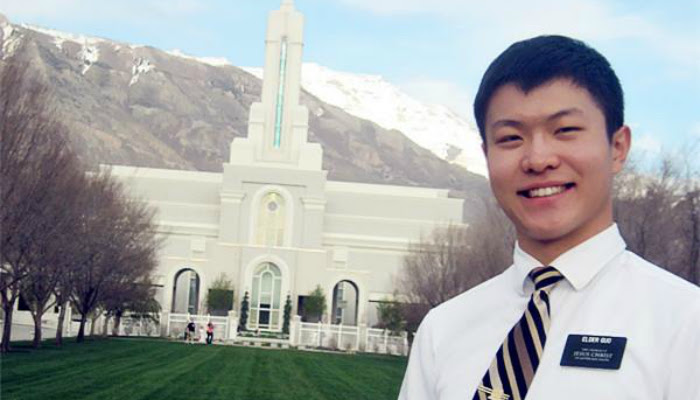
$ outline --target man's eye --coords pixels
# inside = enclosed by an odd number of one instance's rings
[[[500,143],[506,143],[515,141],[520,140],[520,137],[516,135],[506,135],[501,137],[495,142]]]
[[[580,127],[572,126],[565,126],[567,127],[562,127],[556,130],[556,133],[566,133],[580,131],[581,129]]]

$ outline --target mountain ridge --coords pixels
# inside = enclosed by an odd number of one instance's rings
[[[3,64],[20,58],[28,61],[32,70],[52,91],[57,114],[69,129],[71,142],[80,156],[89,164],[122,164],[146,167],[221,171],[223,163],[228,161],[230,144],[234,137],[246,136],[249,106],[260,98],[261,81],[241,68],[226,64],[215,66],[187,56],[176,55],[148,46],[136,45],[14,24],[0,16],[0,59]],[[397,130],[384,128],[369,120],[358,118],[338,107],[324,102],[309,92],[302,91],[300,102],[310,108],[309,140],[320,143],[324,149],[323,165],[332,180],[446,188],[461,193],[482,193],[487,184],[484,178],[439,158]]]

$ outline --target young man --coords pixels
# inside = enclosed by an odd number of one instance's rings
[[[518,241],[514,253],[514,264],[500,275],[432,310],[424,319],[415,339],[399,398],[404,400],[453,399],[574,399],[634,399],[675,400],[700,399],[700,289],[628,252],[612,216],[612,181],[623,167],[631,144],[631,131],[623,122],[623,93],[616,75],[604,57],[580,41],[560,36],[542,36],[513,44],[492,63],[484,75],[473,107],[482,138],[493,194],[516,228]]]

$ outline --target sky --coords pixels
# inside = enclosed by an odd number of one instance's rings
[[[626,123],[632,127],[634,151],[654,156],[662,152],[678,151],[700,141],[700,0],[649,0],[644,2],[628,0],[507,0],[295,0],[295,5],[306,17],[304,59],[340,71],[379,75],[422,101],[446,105],[472,121],[471,104],[483,73],[493,59],[513,42],[542,34],[563,34],[583,40],[606,56],[619,76],[626,96]],[[182,52],[196,57],[224,57],[236,66],[262,66],[267,12],[279,8],[280,0],[0,0],[0,11],[14,23],[26,23],[59,30]]]

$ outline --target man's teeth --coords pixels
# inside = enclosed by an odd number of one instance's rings
[[[550,196],[561,193],[566,190],[565,186],[556,186],[552,187],[548,187],[533,189],[528,191],[528,197],[534,198],[535,197],[545,197]]]

